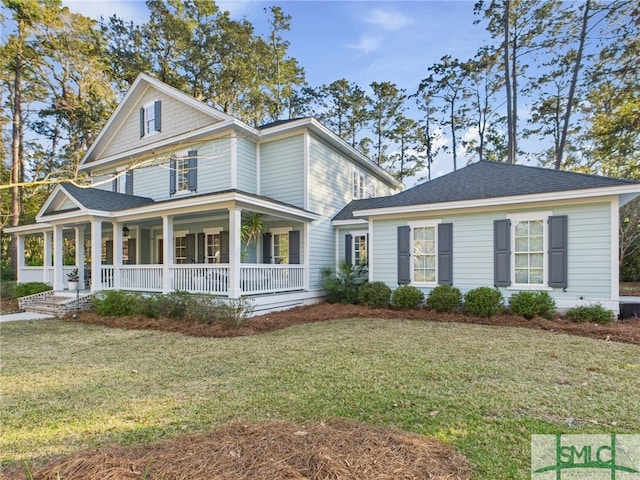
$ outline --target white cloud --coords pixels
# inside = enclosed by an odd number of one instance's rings
[[[365,21],[375,26],[388,31],[398,31],[414,23],[414,20],[410,17],[394,11],[379,9],[372,9],[364,18]]]
[[[370,36],[361,36],[356,44],[349,44],[348,47],[359,51],[364,54],[369,54],[376,51],[379,47],[380,43],[380,39],[376,37]]]

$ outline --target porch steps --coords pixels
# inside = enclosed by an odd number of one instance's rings
[[[18,302],[20,308],[28,312],[41,313],[62,317],[69,313],[78,309],[83,310],[87,310],[91,308],[91,303],[92,295],[88,293],[81,293],[78,295],[73,292],[58,292],[48,291],[20,298]]]

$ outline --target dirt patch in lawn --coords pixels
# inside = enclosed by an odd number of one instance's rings
[[[78,452],[62,460],[53,461],[31,474],[34,480],[84,480],[161,478],[167,480],[301,479],[366,480],[432,479],[437,480],[452,479],[467,480],[471,470],[464,457],[445,444],[419,435],[407,433],[394,428],[382,428],[365,425],[344,419],[335,419],[326,422],[303,425],[281,421],[274,421],[251,425],[235,423],[213,433],[190,436],[160,443],[127,447],[108,447]]]
[[[518,316],[504,314],[488,318],[474,317],[463,314],[441,314],[424,308],[405,311],[398,311],[390,309],[373,309],[361,306],[321,303],[258,316],[249,319],[244,326],[237,328],[219,322],[209,324],[185,320],[159,319],[152,319],[142,316],[112,317],[103,317],[91,312],[81,312],[76,320],[69,316],[67,320],[95,324],[100,324],[115,328],[134,329],[150,329],[180,333],[191,336],[220,337],[246,336],[268,332],[299,324],[350,318],[378,318],[423,321],[472,323],[496,326],[533,328],[589,337],[604,340],[640,344],[640,319],[632,318],[606,324],[584,323],[575,323],[560,317],[550,320],[539,318],[528,320]]]

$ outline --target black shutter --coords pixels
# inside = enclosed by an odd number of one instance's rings
[[[510,232],[511,224],[509,219],[494,220],[494,284],[496,287],[501,286],[503,287],[511,285],[511,272],[510,261],[511,257],[510,246]]]
[[[346,236],[345,234],[345,261],[348,265],[353,263],[352,256],[352,252],[353,238],[351,234],[347,234]]]
[[[410,283],[411,279],[411,232],[409,226],[399,226],[397,229],[397,240],[398,274],[398,284],[401,285]]]
[[[154,102],[154,130],[159,132],[160,130],[161,132],[161,103],[159,100]]]
[[[133,195],[133,170],[129,170],[124,174],[126,175],[125,182],[126,187],[126,191],[125,193],[129,195]]]
[[[568,248],[567,232],[568,218],[566,215],[549,217],[548,221],[549,231],[549,248],[548,252],[549,260],[549,286],[557,288],[566,288],[568,284],[567,258]]]
[[[145,111],[143,107],[141,108],[140,109],[140,136],[141,138],[144,137],[145,133]]]
[[[170,163],[170,180],[169,178],[170,186],[170,194],[175,194],[176,192],[176,172],[177,164],[175,158],[171,158]]]
[[[272,234],[267,232],[263,234],[263,243],[262,247],[263,251],[263,261],[262,263],[266,264],[270,264],[271,262],[271,246]]]
[[[186,235],[186,263],[196,263],[195,254],[196,256],[195,247],[196,247],[195,240],[196,242],[195,234],[190,233]]]
[[[136,239],[134,238],[130,238],[127,240],[128,244],[128,257],[127,264],[130,265],[135,265],[136,263]]]
[[[453,281],[453,257],[453,225],[452,223],[438,224],[438,284],[452,285]]]
[[[230,241],[229,232],[227,231],[220,231],[220,263],[228,264],[230,260],[229,249],[229,245]]]
[[[198,154],[197,150],[192,150],[188,152],[188,187],[191,192],[197,190],[197,154]]]
[[[293,231],[289,231],[288,238],[289,236],[289,264],[300,264],[300,231],[296,230],[291,230]]]
[[[197,234],[197,263],[205,263],[205,234],[201,232]]]

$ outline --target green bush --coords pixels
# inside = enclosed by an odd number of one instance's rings
[[[181,291],[177,291],[166,294],[154,294],[142,298],[140,302],[141,306],[139,312],[151,318],[165,318],[180,319],[184,318],[188,305],[191,300],[191,294]]]
[[[42,282],[27,282],[25,283],[20,283],[16,284],[13,290],[13,298],[17,299],[18,298],[52,290],[52,286],[46,283]]]
[[[364,283],[360,288],[358,299],[359,303],[371,308],[384,308],[389,306],[390,298],[393,291],[383,282],[378,281]]]
[[[513,314],[521,316],[527,319],[531,319],[537,316],[551,319],[555,313],[556,309],[556,304],[547,291],[520,291],[512,295],[509,299],[509,306],[510,310]]]
[[[327,302],[333,303],[356,304],[358,301],[359,289],[361,285],[367,281],[367,266],[355,266],[342,260],[338,266],[337,272],[330,268],[326,268],[322,270],[322,285],[327,295]]]
[[[242,327],[254,312],[254,306],[252,300],[244,297],[236,299],[219,300],[217,311],[218,313],[218,320],[229,323],[231,326],[238,327]]]
[[[212,323],[219,320],[219,303],[222,302],[213,295],[203,294],[199,294],[195,295],[191,295],[186,307],[185,314],[186,318],[203,323]]]
[[[615,319],[613,312],[605,308],[599,304],[573,307],[566,312],[566,317],[570,319],[571,321],[579,323],[589,322],[600,323],[609,323]]]
[[[16,281],[2,281],[0,284],[0,298],[5,299],[12,299],[19,298],[15,296]]]
[[[471,315],[483,317],[490,317],[502,312],[504,300],[501,292],[497,289],[489,287],[478,287],[467,292],[464,296],[464,308],[467,313]]]
[[[98,315],[107,316],[122,316],[135,314],[141,312],[143,298],[140,294],[119,290],[109,290],[99,293],[93,297],[93,307]]]
[[[450,285],[437,285],[428,295],[426,301],[426,306],[440,313],[449,313],[453,312],[461,306],[462,302],[462,294],[459,289]]]
[[[393,291],[391,299],[392,307],[398,310],[405,310],[414,308],[423,300],[424,296],[423,292],[414,286],[408,285],[402,285]]]
[[[0,279],[3,283],[6,281],[16,281],[14,270],[12,265],[10,261],[6,260],[0,260]]]

